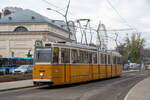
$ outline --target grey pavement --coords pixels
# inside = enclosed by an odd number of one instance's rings
[[[0,83],[0,91],[4,91],[8,90],[17,89],[29,87],[32,87],[33,85],[33,80],[23,80],[19,81],[7,82],[4,82]],[[130,71],[123,71],[123,73],[132,72]]]
[[[42,100],[40,99],[45,100],[124,100],[124,98],[130,89],[134,86],[139,82],[150,75],[150,71],[146,71],[142,74],[138,72],[136,72],[122,73],[124,74],[120,77],[111,79],[94,81],[95,82],[88,82],[79,84],[65,85],[61,86],[45,87],[36,88],[18,89],[17,90],[0,92],[0,100]],[[31,81],[32,83],[32,80]]]
[[[33,87],[33,80],[21,80],[23,81],[18,81],[8,82],[4,82],[0,83],[0,91],[4,91],[9,90],[18,89],[22,88]]]
[[[144,79],[144,80],[140,82],[131,89],[126,96],[124,100],[150,100],[150,77],[146,79]]]
[[[17,89],[31,87],[33,87],[33,80],[23,80],[19,81],[7,82],[4,82],[0,83],[0,91],[12,90]],[[123,73],[132,72],[136,71],[134,69],[133,71],[131,70],[127,71],[123,71]]]

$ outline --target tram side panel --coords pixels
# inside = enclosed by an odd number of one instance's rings
[[[89,65],[89,80],[93,80],[93,65]]]
[[[65,84],[70,84],[71,82],[71,65],[69,64],[64,64],[64,80]]]
[[[89,75],[90,69],[89,65],[71,65],[71,75],[70,73],[71,77],[71,83],[75,83],[79,82],[88,81],[89,79]]]
[[[118,72],[118,76],[121,76],[122,74],[122,66],[120,65],[117,66],[119,67],[118,70],[119,68]]]
[[[43,81],[51,83],[52,81],[53,85],[65,84],[63,83],[65,83],[65,79],[64,74],[65,76],[64,67],[63,65],[37,65],[35,66],[34,64],[33,68],[34,72],[33,70],[33,80],[38,80],[41,82],[43,82]],[[37,82],[39,81],[35,81]]]
[[[122,72],[122,66],[120,65],[116,65],[116,76],[121,76]]]
[[[107,71],[106,69],[107,74],[107,78],[113,77],[112,76],[112,71],[111,67],[112,69],[111,65],[106,65],[107,69],[106,67]]]
[[[104,65],[99,65],[100,73],[100,79],[102,79],[106,78],[106,66]]]
[[[117,70],[116,72],[116,66],[114,65],[112,65],[112,77],[115,77],[116,75]]]
[[[98,65],[92,65],[93,67],[92,66],[93,70],[93,74],[92,72],[93,76],[93,80],[99,79],[99,70]]]
[[[119,70],[120,70],[118,65],[116,65],[116,76],[119,76]]]
[[[51,71],[52,81],[54,84],[55,85],[64,84],[65,82],[65,69],[64,71],[65,66],[63,65],[52,65],[49,70]]]

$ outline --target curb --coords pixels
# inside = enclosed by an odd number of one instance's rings
[[[29,86],[19,87],[6,89],[0,90],[0,92],[10,91],[13,90],[17,90],[22,89],[35,87],[34,84],[33,86]]]
[[[150,77],[148,77],[140,81],[134,86],[132,87],[126,95],[124,99],[124,100],[128,100],[129,96],[137,86],[139,84],[145,80],[149,78],[150,78]]]
[[[132,94],[130,93],[134,90],[132,89],[136,87],[136,86],[139,82],[134,86],[132,87],[126,95],[124,99],[124,100],[128,100],[129,94]]]

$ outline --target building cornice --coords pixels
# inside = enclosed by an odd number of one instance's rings
[[[65,37],[54,32],[48,31],[35,31],[21,32],[13,32],[7,31],[9,32],[3,31],[5,32],[0,32],[0,35],[46,35],[44,34],[54,36],[65,40],[67,41],[71,40],[69,38]]]
[[[40,22],[35,22],[37,23],[33,22],[14,22],[12,23],[0,23],[0,25],[17,25],[15,26],[22,25],[44,25],[44,24],[53,26],[59,29],[64,31],[65,32],[70,33],[65,29],[64,29],[56,25],[50,23]]]

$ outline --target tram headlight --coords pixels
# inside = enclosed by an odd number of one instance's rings
[[[41,73],[40,72],[40,76],[43,76],[45,74]]]

